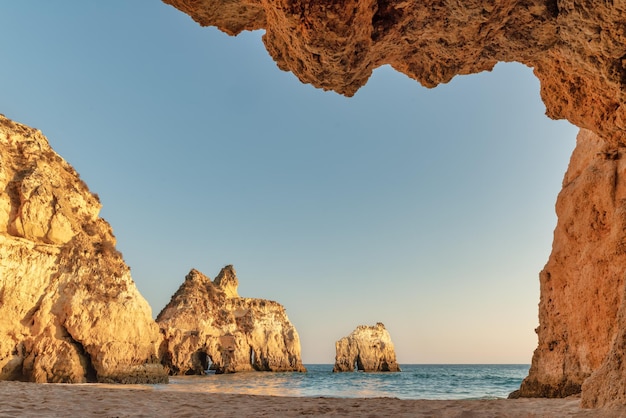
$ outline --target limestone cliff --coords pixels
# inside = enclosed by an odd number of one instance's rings
[[[382,323],[378,323],[374,326],[368,326],[360,325],[349,335],[341,339],[336,342],[336,357],[333,372],[351,372],[355,370],[355,364],[358,371],[373,372],[400,372],[396,359],[395,349],[388,332]]]
[[[70,166],[50,148],[46,139],[40,132],[0,116],[0,380],[13,379],[41,382],[83,382],[87,381],[140,382],[166,381],[167,376],[156,357],[160,336],[149,306],[137,290],[121,255],[115,248],[115,239],[109,225],[98,217],[100,203]]]
[[[239,297],[237,292],[238,280],[233,266],[225,266],[213,282],[197,270],[191,270],[167,306],[159,313],[157,320],[164,338],[160,353],[163,363],[171,374],[202,374],[209,368],[219,373],[230,373],[242,371],[305,371],[301,361],[299,335],[289,320],[283,307],[275,301]]]
[[[626,349],[624,335],[626,328],[624,289],[624,272],[626,263],[626,165],[623,158],[626,154],[625,147],[611,147],[594,133],[583,130],[578,135],[576,146],[557,201],[558,224],[556,228],[552,254],[540,277],[541,287],[539,341],[530,374],[521,387],[522,394],[526,391],[533,395],[552,395],[565,396],[582,388],[582,403],[586,406],[603,406],[615,403],[626,404],[626,383],[622,361]],[[557,390],[555,394],[542,392]]]
[[[215,0],[163,0],[188,14],[202,25],[213,25],[230,34],[253,29],[266,29],[263,42],[280,69],[292,72],[303,82],[351,96],[365,83],[374,69],[386,63],[429,88],[447,82],[455,76],[489,70],[499,61],[516,61],[532,67],[541,84],[541,94],[548,116],[555,119],[563,118],[583,128],[557,203],[558,221],[551,257],[540,275],[541,297],[539,312],[538,343],[529,375],[519,391],[524,396],[565,396],[582,390],[583,405],[597,407],[617,403],[626,404],[626,375],[623,364],[626,353],[626,319],[624,242],[623,149],[626,144],[626,3],[622,1],[570,0],[407,1],[395,0],[304,1],[300,0],[234,0],[226,3]]]
[[[626,172],[626,166],[623,159],[624,149],[609,148],[597,135],[581,129],[556,205],[558,218],[551,257],[540,275],[539,326],[537,330],[539,341],[529,375],[520,387],[522,396],[567,396],[579,392],[584,381],[605,361],[619,327],[617,319],[619,309],[623,302],[624,270],[626,263],[626,185],[622,180]]]

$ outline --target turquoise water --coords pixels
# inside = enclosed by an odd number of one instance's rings
[[[529,365],[401,365],[402,373],[332,373],[332,365],[306,365],[308,373],[281,373],[255,372],[215,375],[180,377],[170,378],[170,385],[156,385],[155,389],[218,393],[227,393],[306,397],[391,397],[403,399],[483,399],[506,398],[509,393],[519,388],[521,382],[528,373]]]

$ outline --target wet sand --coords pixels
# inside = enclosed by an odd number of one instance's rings
[[[375,417],[626,417],[626,408],[610,411],[587,410],[579,408],[579,399],[575,397],[563,399],[473,400],[401,400],[393,398],[320,398],[265,396],[160,390],[145,386],[137,386],[86,384],[77,385],[61,384],[41,384],[1,381],[0,386],[0,417],[66,417],[70,416],[91,417],[294,417],[298,416]]]

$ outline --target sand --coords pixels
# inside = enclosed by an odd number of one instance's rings
[[[579,399],[575,397],[564,399],[474,400],[402,400],[391,398],[361,398],[357,399],[284,397],[159,390],[138,386],[86,384],[77,385],[61,384],[41,384],[0,381],[0,417],[235,417],[289,417],[304,416],[381,417],[626,417],[626,409],[605,411],[579,409]]]

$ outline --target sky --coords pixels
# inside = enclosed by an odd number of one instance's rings
[[[300,83],[293,74],[279,70],[260,41],[264,31],[246,32],[233,38],[213,28],[202,28],[183,13],[158,1],[71,1],[25,0],[3,4],[0,22],[2,65],[0,69],[0,114],[43,131],[53,148],[75,168],[104,204],[100,214],[110,223],[138,288],[157,315],[193,267],[214,278],[223,266],[233,264],[239,277],[239,295],[275,300],[284,305],[301,338],[303,363],[334,363],[335,342],[358,326],[384,322],[394,343],[399,363],[529,363],[538,340],[533,329],[538,326],[539,272],[548,260],[556,220],[554,205],[578,129],[565,121],[548,120],[532,70],[517,63],[498,64],[493,71],[456,78],[431,90],[386,66],[376,69],[367,85],[350,98]]]

